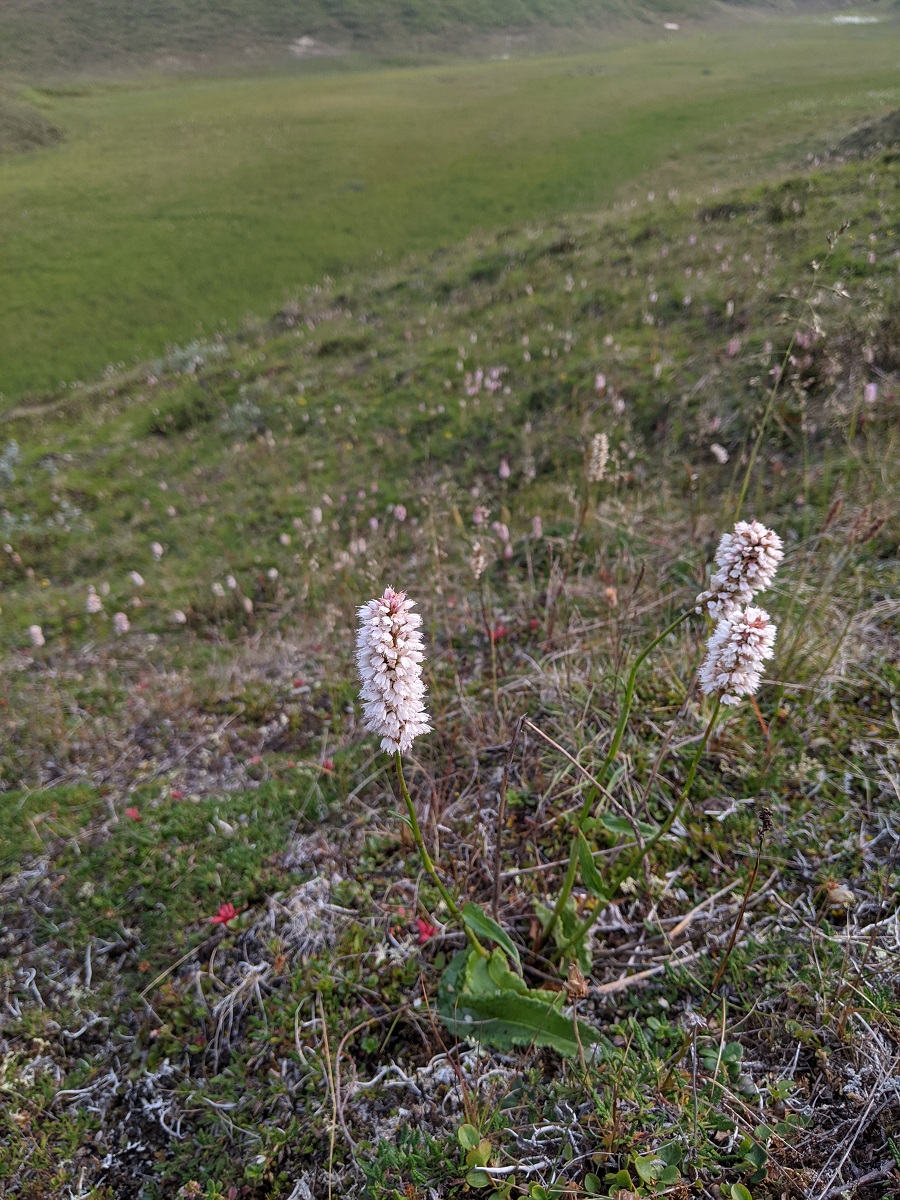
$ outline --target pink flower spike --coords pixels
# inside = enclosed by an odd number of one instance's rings
[[[229,901],[221,905],[216,915],[209,918],[209,923],[226,925],[238,915],[238,911]]]
[[[129,807],[124,810],[125,815],[139,823],[142,819],[139,809],[136,807]]]
[[[423,918],[417,916],[416,922],[419,932],[418,944],[422,945],[439,932],[438,928]]]

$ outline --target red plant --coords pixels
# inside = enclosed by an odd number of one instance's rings
[[[142,819],[139,809],[136,807],[129,807],[124,810],[125,815],[135,821],[141,821]]]
[[[221,905],[216,915],[209,918],[209,923],[226,925],[238,915],[238,911],[229,901]]]
[[[417,916],[416,921],[419,931],[419,935],[418,944],[423,944],[438,933],[438,928],[423,918]]]

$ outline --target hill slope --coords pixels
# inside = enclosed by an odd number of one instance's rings
[[[691,204],[660,196],[623,216],[528,227],[318,289],[263,322],[7,414],[0,462],[2,599],[0,1041],[8,1110],[0,1126],[0,1190],[31,1200],[72,1192],[101,1200],[471,1197],[472,1155],[496,1172],[496,1198],[686,1194],[747,1200],[896,1196],[898,1167],[884,1140],[900,1135],[900,1103],[892,1086],[897,1040],[897,697],[900,186],[891,154]],[[388,585],[408,588],[425,617],[431,732],[409,758],[413,794],[445,881],[460,897],[496,912],[533,988],[564,988],[601,1043],[590,1063],[546,1049],[478,1047],[436,1016],[441,972],[464,941],[416,858],[384,755],[361,724],[352,653],[356,607]],[[638,675],[633,717],[604,786],[615,812],[585,782],[601,772],[622,703],[624,666],[696,601],[718,540],[739,510],[779,530],[788,553],[765,603],[780,629],[755,710],[748,702],[716,716],[694,682],[709,623],[695,613],[664,637]],[[558,895],[578,807],[596,805],[583,831],[595,877],[574,892],[579,917],[599,909],[606,879],[613,894],[576,975],[539,939],[540,913]],[[639,831],[671,817],[686,785],[692,801],[644,862],[624,877]],[[588,484],[585,451],[602,433],[611,452],[604,479]]]
[[[301,37],[311,37],[340,48],[409,51],[420,45],[452,45],[453,39],[480,32],[558,27],[601,26],[624,22],[676,20],[682,16],[701,17],[722,9],[716,0],[414,0],[235,0],[158,0],[150,5],[143,0],[70,0],[64,5],[47,4],[44,0],[8,0],[0,12],[0,69],[33,73],[79,70],[169,59],[186,65],[228,60],[247,62],[256,57],[286,57],[289,47]],[[759,8],[799,7],[773,1]]]
[[[892,107],[900,45],[896,23],[853,29],[817,22],[778,19],[741,28],[629,41],[576,55],[524,55],[505,62],[471,61],[404,69],[281,71],[38,87],[23,92],[35,115],[66,133],[63,146],[4,159],[0,179],[0,238],[5,286],[0,287],[0,410],[28,392],[93,377],[109,363],[133,364],[163,352],[165,345],[237,325],[247,312],[267,311],[295,288],[376,260],[381,265],[457,242],[474,230],[508,227],[675,189],[684,197],[711,179],[720,186],[755,179],[822,149],[824,139]]]

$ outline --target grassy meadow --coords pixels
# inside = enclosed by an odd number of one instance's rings
[[[0,95],[7,148],[64,134],[61,144],[0,157],[3,409],[0,426],[0,1194],[22,1200],[583,1200],[894,1200],[900,1193],[900,808],[900,159],[886,114],[898,108],[896,26],[836,28],[817,18],[766,24],[753,15],[739,28],[561,56],[377,70],[354,61],[303,71],[68,84]],[[482,974],[459,967],[466,936],[420,859],[391,763],[363,722],[353,651],[358,607],[389,586],[409,591],[423,617],[430,731],[403,760],[414,807],[441,880],[494,950]],[[721,710],[697,685],[712,620],[694,611],[720,539],[739,517],[762,520],[784,539],[785,558],[762,602],[779,629],[757,696]],[[575,844],[578,867],[554,937],[544,935]],[[582,948],[567,946],[576,924],[594,919]],[[595,477],[599,434],[610,458]]]
[[[698,1196],[713,1200],[887,1200],[897,1194],[897,862],[898,230],[897,159],[890,152],[695,201],[647,199],[626,214],[583,216],[493,235],[304,292],[269,319],[9,414],[2,458],[2,859],[0,1192],[20,1197],[397,1198]],[[443,972],[464,941],[418,862],[388,767],[360,719],[352,651],[356,606],[388,585],[408,588],[424,614],[432,733],[407,758],[412,792],[443,877],[458,896],[496,913],[532,987],[560,990],[578,980],[540,939],[537,915],[559,890],[575,813],[608,750],[628,663],[696,598],[718,539],[739,510],[779,530],[787,557],[766,603],[780,629],[758,702],[727,710],[699,758],[695,752],[711,708],[692,683],[709,628],[697,615],[667,637],[640,671],[630,726],[586,835],[596,871],[609,880],[635,850],[619,811],[652,826],[669,812],[695,763],[689,806],[639,870],[615,887],[571,998],[596,1044],[588,1059],[470,1037],[441,1016]],[[585,454],[597,431],[611,442],[606,479],[585,491]],[[572,918],[592,913],[598,899],[578,878]]]
[[[698,180],[738,183],[822,149],[830,135],[897,105],[897,25],[833,27],[823,18],[745,23],[724,30],[612,46],[579,56],[442,63],[414,69],[317,68],[200,78],[162,77],[136,83],[76,84],[30,89],[15,98],[65,140],[49,148],[0,157],[0,393],[6,407],[27,393],[94,377],[109,364],[127,365],[240,323],[248,312],[266,312],[302,285],[451,244],[469,233],[601,208],[654,187],[692,192]]]

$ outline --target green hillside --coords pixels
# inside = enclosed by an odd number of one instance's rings
[[[73,1194],[92,1200],[278,1200],[690,1196],[727,1200],[888,1199],[896,1195],[900,1104],[890,1080],[897,1036],[897,798],[900,179],[892,150],[732,192],[646,197],[626,212],[531,224],[305,290],[277,313],[91,384],[54,392],[5,416],[0,443],[0,745],[0,987],[0,1192],[30,1200]],[[466,941],[418,859],[386,756],[362,724],[353,657],[356,608],[388,585],[409,590],[424,618],[430,732],[406,758],[413,799],[446,889],[496,915],[504,1008],[509,1021],[492,1031],[457,1020],[445,970]],[[778,625],[776,650],[755,700],[719,711],[695,684],[710,621],[691,612],[718,541],[738,514],[764,521],[784,538],[786,558],[763,602]],[[576,970],[539,932],[564,878],[578,810],[587,803],[575,889],[562,930],[603,911]],[[614,743],[628,666],[653,639],[622,740]],[[602,433],[611,453],[601,480],[589,484],[590,448]],[[509,1042],[523,987],[541,1015]],[[552,1000],[556,1017],[549,1048],[538,1040]],[[662,837],[639,863],[635,847],[656,831]]]
[[[671,189],[692,195],[698,180],[740,184],[817,153],[858,124],[895,108],[900,39],[895,21],[849,29],[818,20],[772,20],[670,40],[634,41],[584,53],[391,69],[330,70],[311,75],[289,71],[30,88],[16,101],[66,140],[48,150],[0,157],[0,409],[29,392],[93,377],[108,365],[129,364],[239,323],[246,314],[276,306],[297,288],[358,267],[399,261],[407,252],[437,250],[473,232],[548,220]]]
[[[703,17],[729,8],[712,0],[230,0],[74,0],[55,6],[40,0],[7,0],[0,11],[0,71],[67,72],[158,61],[185,66],[229,60],[241,63],[288,57],[289,47],[301,37],[312,37],[335,49],[362,49],[408,53],[421,48],[447,47],[481,33],[560,28],[608,28],[635,22],[659,25],[664,20]],[[758,8],[802,11],[808,4],[759,3]],[[735,9],[754,7],[737,2]]]

